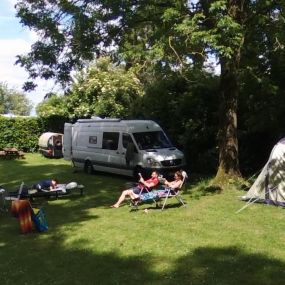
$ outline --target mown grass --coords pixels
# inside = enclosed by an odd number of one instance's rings
[[[169,207],[163,211],[144,205],[150,210],[147,214],[142,211],[130,212],[130,208],[126,205],[118,209],[109,208],[129,180],[125,177],[103,174],[87,175],[80,171],[74,173],[69,163],[62,159],[54,160],[44,158],[36,154],[27,154],[25,160],[0,160],[0,182],[9,190],[15,190],[23,180],[28,185],[41,179],[56,176],[62,182],[75,181],[84,184],[86,188],[85,195],[81,198],[78,193],[58,199],[43,199],[35,201],[44,207],[49,224],[49,230],[44,233],[19,234],[19,222],[8,213],[0,213],[0,284],[10,284],[170,284],[284,284],[285,276],[285,261],[284,208],[254,204],[238,214],[234,213],[244,205],[237,197],[245,193],[233,186],[229,189],[220,193],[205,191],[208,179],[191,176],[183,196],[188,203],[186,208],[180,207],[174,200],[169,202]]]

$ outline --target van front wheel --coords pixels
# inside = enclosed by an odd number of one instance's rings
[[[90,161],[86,161],[84,167],[84,169],[85,173],[89,174],[93,174],[94,172],[93,166],[92,165]]]

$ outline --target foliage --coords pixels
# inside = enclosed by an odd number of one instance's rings
[[[43,129],[44,132],[53,132],[64,133],[64,124],[69,121],[69,118],[64,116],[56,115],[50,115],[52,116],[43,117],[39,117],[39,121],[41,122]]]
[[[43,129],[44,131],[55,132],[63,133],[64,131],[64,123],[68,121],[69,121],[69,115],[67,109],[67,102],[66,97],[62,95],[53,94],[37,105],[36,110],[36,111],[40,121],[42,122]]]
[[[16,115],[29,115],[32,108],[32,104],[31,103],[24,94],[15,90],[8,88],[7,84],[3,83],[0,83],[0,114],[6,114],[10,113]]]
[[[52,115],[45,117],[16,117],[8,118],[0,116],[0,149],[7,147],[15,147],[26,152],[33,152],[37,151],[38,147],[38,140],[40,136],[43,132],[58,132],[63,133],[64,129],[64,124],[69,118],[62,116]]]
[[[67,111],[66,104],[66,97],[58,95],[55,94],[47,99],[46,99],[37,105],[36,110],[37,115],[41,117],[58,116],[66,117],[68,116]]]
[[[240,72],[240,93],[239,116],[240,120],[239,129],[241,161],[243,170],[245,173],[258,171],[264,165],[274,144],[282,137],[284,137],[284,130],[283,119],[285,110],[284,97],[284,58],[285,54],[284,47],[285,37],[281,27],[284,25],[284,18],[283,14],[284,2],[278,1],[258,1],[254,7],[259,13],[259,17],[251,17],[249,25],[255,27],[254,29],[248,29],[245,37],[244,54],[241,63],[242,68]]]
[[[44,207],[50,230],[41,234],[36,232],[22,236],[19,232],[19,221],[8,213],[1,213],[0,244],[6,245],[1,247],[1,257],[4,261],[1,265],[0,278],[3,285],[16,284],[20,279],[22,284],[95,284],[157,284],[166,285],[175,284],[212,285],[221,284],[270,285],[283,284],[285,275],[284,270],[285,263],[284,236],[284,209],[255,203],[238,214],[234,213],[245,204],[236,198],[243,193],[236,188],[219,194],[202,193],[207,184],[207,178],[191,176],[183,197],[188,203],[187,207],[177,207],[175,200],[168,200],[169,206],[163,211],[150,207],[147,214],[142,211],[130,212],[127,204],[117,210],[109,208],[125,186],[126,178],[112,175],[99,175],[89,176],[81,172],[74,173],[68,162],[62,159],[56,160],[47,159],[37,154],[27,154],[25,160],[17,161],[0,161],[1,169],[5,167],[5,174],[0,173],[4,189],[11,190],[17,189],[23,180],[28,186],[39,180],[56,176],[62,183],[76,181],[85,185],[86,193],[82,198],[77,193],[58,199],[36,199],[33,206]]]
[[[94,116],[128,118],[133,117],[136,111],[143,93],[142,85],[132,69],[126,70],[124,66],[116,66],[110,62],[110,58],[101,58],[96,63],[96,65],[91,65],[86,71],[79,74],[76,83],[73,84],[70,92],[66,98],[66,102],[68,113],[71,118],[84,118]]]
[[[21,150],[28,152],[32,152],[36,150],[38,146],[38,139],[41,134],[43,130],[41,123],[38,119],[34,117],[29,117],[23,118],[19,117],[11,118],[0,117],[0,149],[7,147],[15,147]]]
[[[76,75],[76,80],[71,87],[70,91],[64,96],[54,95],[46,99],[36,107],[38,115],[46,120],[49,118],[62,118],[66,120],[73,120],[77,118],[87,118],[93,116],[126,118],[135,117],[138,110],[139,103],[143,95],[143,88],[133,69],[126,70],[124,65],[117,66],[110,62],[110,58],[105,57],[98,59],[95,64],[90,65],[88,69],[82,71]]]

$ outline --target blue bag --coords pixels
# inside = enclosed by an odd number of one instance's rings
[[[37,231],[42,232],[47,231],[48,229],[48,225],[47,220],[45,216],[45,213],[43,208],[40,208],[36,214],[34,210],[34,214],[32,215],[32,219],[34,223],[37,230]]]

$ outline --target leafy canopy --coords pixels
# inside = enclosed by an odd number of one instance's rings
[[[24,94],[8,87],[9,86],[5,83],[1,83],[0,81],[0,114],[6,114],[10,113],[16,115],[29,115],[31,111],[32,107],[32,104]]]
[[[106,57],[98,60],[96,64],[92,64],[86,69],[77,74],[76,79],[67,96],[53,96],[46,100],[38,106],[37,111],[40,116],[48,116],[59,115],[71,118],[87,118],[93,116],[128,118],[134,116],[140,101],[144,93],[142,84],[136,75],[133,69],[126,70],[124,66],[117,66],[111,63],[110,58]]]

